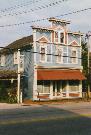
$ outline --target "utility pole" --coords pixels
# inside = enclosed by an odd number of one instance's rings
[[[87,92],[88,95],[88,99],[90,96],[90,59],[91,47],[91,31],[87,31],[89,32],[86,34],[87,41],[88,53],[88,94]]]
[[[17,83],[17,103],[20,103],[20,49],[18,49],[18,70]]]

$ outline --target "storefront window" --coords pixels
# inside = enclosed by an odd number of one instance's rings
[[[44,81],[38,81],[37,84],[37,88],[39,93],[50,93],[50,81],[46,80]]]
[[[70,81],[69,82],[69,90],[72,91],[79,91],[79,81],[75,81],[77,80],[73,81],[72,80]]]

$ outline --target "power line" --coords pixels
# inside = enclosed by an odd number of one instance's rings
[[[4,13],[10,10],[11,11],[17,8],[21,8],[26,6],[30,4],[36,3],[42,0],[37,0],[35,1],[29,1],[25,3],[16,5],[11,7],[0,10],[1,13]]]
[[[33,23],[47,20],[51,18],[52,17],[46,17],[48,18],[44,18],[31,21],[26,22],[22,22],[13,24],[1,25],[0,24],[0,28],[8,27],[17,26],[28,24],[29,24]],[[55,16],[53,17],[59,17],[68,16],[69,15],[78,13],[86,11],[91,10],[91,8],[86,8],[84,9],[78,10],[70,12],[63,14]]]
[[[51,3],[45,5],[45,4],[42,5],[36,8],[28,10],[29,11],[25,11],[13,13],[11,14],[12,13],[1,15],[0,18],[2,17],[11,16],[15,16],[23,14],[25,14],[36,11],[40,10],[54,6],[66,1],[69,1],[67,0],[61,0]]]

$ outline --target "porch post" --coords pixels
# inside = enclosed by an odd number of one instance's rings
[[[60,81],[60,88],[61,98],[62,96],[62,81]]]
[[[55,81],[55,96],[57,96],[57,81]]]
[[[69,81],[67,79],[66,91],[66,97],[69,98]]]
[[[79,81],[79,97],[82,97],[82,81]]]
[[[53,81],[50,81],[50,99],[53,99]]]

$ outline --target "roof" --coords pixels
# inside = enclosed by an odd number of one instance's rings
[[[43,69],[37,71],[37,80],[85,80],[86,79],[82,73],[81,74],[80,70],[61,70],[55,69],[57,70],[52,70],[46,69],[48,70],[41,70]]]
[[[33,35],[29,35],[31,36],[24,37],[13,42],[7,46],[3,49],[0,50],[1,53],[9,51],[7,50],[9,49],[4,49],[6,48],[15,49],[19,49],[23,47],[27,46],[31,43],[32,45],[33,41]]]
[[[17,71],[15,70],[0,70],[0,79],[8,79],[17,78]]]
[[[83,33],[79,32],[75,32],[67,31],[68,34],[80,35],[83,36]]]
[[[59,19],[52,17],[53,18],[49,18],[49,21],[62,23],[70,24],[70,21],[66,21],[66,20]]]
[[[35,29],[48,31],[52,31],[54,30],[50,27],[46,27],[38,26],[32,26],[32,29]]]

